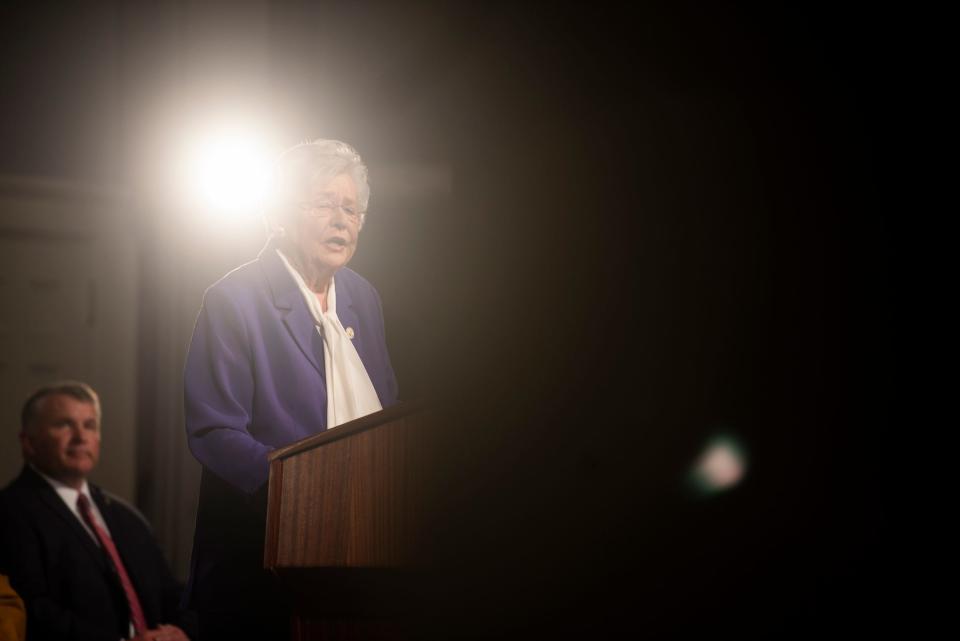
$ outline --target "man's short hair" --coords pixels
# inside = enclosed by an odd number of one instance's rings
[[[33,422],[39,413],[42,402],[48,397],[61,394],[72,397],[76,400],[93,404],[98,423],[101,417],[101,409],[99,397],[92,387],[80,381],[67,380],[51,383],[43,386],[34,391],[25,402],[21,411],[21,430],[26,430]]]

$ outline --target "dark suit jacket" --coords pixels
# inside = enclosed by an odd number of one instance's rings
[[[11,584],[25,602],[28,614],[28,639],[33,640],[90,640],[117,641],[128,636],[130,614],[121,584],[107,556],[47,482],[26,465],[19,477],[0,493],[0,573],[9,575]],[[139,513],[117,498],[90,484],[90,492],[105,521],[141,602],[148,625],[154,627],[161,623],[177,624],[189,635],[195,632],[192,622],[178,607],[182,587],[173,577],[147,523]]]
[[[323,342],[301,292],[271,243],[266,246],[257,259],[236,269],[206,290],[190,346],[184,373],[185,420],[189,447],[203,467],[187,603],[198,611],[277,612],[284,600],[273,578],[262,570],[269,452],[326,429],[326,390]],[[335,274],[337,314],[345,328],[353,329],[352,341],[384,408],[397,401],[397,385],[387,350],[380,298],[373,286],[356,272],[344,267]]]

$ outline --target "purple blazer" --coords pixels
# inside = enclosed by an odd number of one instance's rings
[[[203,466],[190,576],[185,597],[185,606],[202,611],[242,611],[252,607],[261,613],[273,612],[283,622],[285,606],[274,578],[262,569],[269,452],[326,429],[326,392],[322,339],[301,292],[271,244],[267,245],[256,260],[233,270],[206,291],[190,346],[185,369],[185,421],[189,448]],[[397,384],[387,351],[380,298],[371,284],[349,268],[336,272],[337,313],[344,327],[353,329],[353,342],[384,408],[397,402]]]
[[[270,243],[255,260],[232,271],[206,291],[189,350],[185,371],[185,418],[189,448],[204,467],[237,488],[251,494],[268,480],[267,453],[326,429],[326,391],[322,337],[298,287]],[[380,297],[371,284],[352,270],[344,268],[336,273],[337,313],[344,327],[354,329],[353,342],[384,408],[397,401],[397,385],[386,346]]]

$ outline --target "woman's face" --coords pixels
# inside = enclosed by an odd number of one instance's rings
[[[308,200],[301,207],[291,239],[298,248],[301,256],[316,268],[335,271],[346,265],[352,257],[356,249],[360,227],[358,192],[354,179],[346,174],[339,174],[328,182],[316,184],[310,191]]]

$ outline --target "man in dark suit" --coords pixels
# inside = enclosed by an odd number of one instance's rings
[[[146,521],[134,508],[86,481],[98,462],[100,447],[100,404],[96,392],[81,382],[62,382],[38,389],[26,402],[22,410],[20,440],[25,463],[22,474],[0,493],[0,573],[9,575],[11,584],[27,606],[29,639],[117,641],[121,639],[187,641],[191,623],[178,606],[182,586],[173,577]]]

